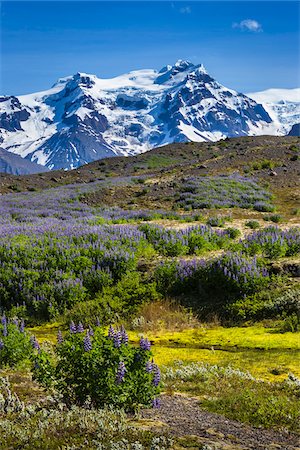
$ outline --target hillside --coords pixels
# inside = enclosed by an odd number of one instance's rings
[[[170,190],[167,181],[172,179],[189,175],[211,175],[237,172],[241,174],[250,175],[267,184],[274,193],[280,192],[277,201],[283,205],[296,207],[299,200],[296,188],[299,184],[299,153],[300,141],[298,137],[282,137],[263,136],[259,137],[246,137],[229,139],[215,143],[180,143],[167,145],[133,157],[114,157],[91,163],[74,170],[66,171],[54,171],[26,176],[14,176],[0,173],[0,192],[5,193],[28,190],[32,191],[71,184],[94,183],[105,180],[113,184],[113,178],[120,176],[142,176],[159,178],[160,190],[153,195],[154,186],[150,184],[144,196],[135,199],[136,206],[159,208],[163,206]],[[124,192],[121,187],[121,195],[107,191],[95,192],[90,196],[88,201],[94,204],[110,206],[114,205],[124,207],[132,202],[132,194],[142,189],[136,185]],[[105,199],[100,200],[104,194]]]
[[[111,157],[68,171],[61,170],[29,175],[0,174],[0,449],[55,450],[66,445],[76,448],[126,448],[182,450],[186,449],[255,450],[296,450],[299,441],[300,327],[299,307],[300,293],[300,194],[300,137],[255,136],[228,139],[215,143],[175,143],[132,157]]]

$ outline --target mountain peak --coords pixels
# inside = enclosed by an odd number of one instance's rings
[[[194,67],[194,64],[191,62],[187,60],[178,59],[174,65],[173,67],[175,67],[181,70],[185,70],[189,68]]]
[[[174,65],[168,65],[162,68],[159,72],[159,76],[155,79],[155,84],[162,84],[170,82],[177,75],[181,73],[185,73],[190,71],[195,67],[194,64],[189,61],[180,59],[176,61]]]

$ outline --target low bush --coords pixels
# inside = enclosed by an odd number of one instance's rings
[[[247,227],[252,229],[256,229],[260,228],[260,226],[259,222],[254,220],[249,220],[251,221],[247,221],[245,224],[246,227],[247,225]]]
[[[7,319],[5,315],[1,317],[0,332],[0,368],[6,366],[13,367],[19,364],[20,362],[28,360],[33,356],[33,349],[36,344],[35,341],[31,340],[31,336],[24,330],[24,321],[16,319]]]
[[[157,268],[155,273],[158,289],[163,295],[172,295],[179,296],[184,305],[193,308],[201,318],[207,318],[208,314],[218,314],[221,319],[228,318],[228,306],[238,300],[253,294],[264,289],[269,286],[272,280],[267,270],[258,259],[246,257],[241,254],[228,253],[212,261],[200,260],[181,260],[181,261],[162,264]]]
[[[94,299],[78,303],[69,311],[64,315],[65,321],[69,324],[71,320],[80,321],[85,325],[95,321],[95,317],[99,318],[100,322],[104,325],[114,322],[123,321],[131,318],[139,309],[142,305],[161,299],[161,294],[157,291],[156,282],[139,272],[135,271],[127,274],[115,284],[104,287],[101,293],[96,294]]]
[[[266,221],[270,221],[276,223],[278,223],[282,221],[282,216],[278,214],[272,214],[274,215],[265,216],[263,219]]]
[[[34,364],[34,374],[37,380],[47,386],[51,385],[51,380],[57,391],[63,395],[64,401],[68,404],[83,404],[89,400],[95,407],[103,407],[108,404],[128,410],[135,410],[141,405],[149,406],[157,402],[156,398],[160,390],[160,371],[151,359],[150,342],[146,339],[141,338],[139,347],[134,347],[128,343],[128,337],[124,328],[117,330],[110,327],[106,336],[103,328],[96,326],[94,330],[90,327],[85,330],[81,323],[76,326],[72,321],[69,332],[63,337],[59,332],[56,350],[56,359],[52,359],[50,355],[43,351],[37,354]]]

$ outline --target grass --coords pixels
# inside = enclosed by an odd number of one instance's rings
[[[244,371],[208,366],[200,364],[178,364],[166,370],[164,375],[165,387],[169,392],[180,390],[191,396],[198,396],[200,407],[224,415],[231,419],[258,426],[286,429],[296,432],[300,432],[299,385],[293,382],[271,383],[256,380]]]
[[[257,325],[246,327],[236,327],[228,328],[220,327],[207,328],[201,327],[194,329],[189,329],[182,332],[177,332],[163,331],[156,333],[146,333],[147,337],[156,344],[163,345],[181,346],[199,348],[208,348],[213,347],[227,349],[247,349],[270,350],[300,350],[300,333],[295,333],[289,332],[284,334],[280,333],[274,328],[265,328],[261,325]],[[136,339],[136,333],[130,333],[130,339]]]
[[[255,377],[259,379],[272,382],[285,380],[290,372],[300,377],[300,351],[263,351],[255,350],[231,351],[189,348],[188,350],[181,348],[172,348],[164,346],[153,346],[152,350],[154,354],[154,359],[158,365],[171,365],[178,361],[182,361],[185,363],[202,362],[206,364],[217,365],[223,367],[230,367],[247,371]]]

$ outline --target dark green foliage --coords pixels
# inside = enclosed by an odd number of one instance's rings
[[[124,331],[118,331],[111,328],[107,337],[102,328],[96,327],[94,331],[68,332],[61,343],[56,346],[57,362],[51,363],[51,358],[44,353],[39,353],[36,359],[34,372],[37,379],[45,385],[50,385],[50,379],[68,404],[83,404],[87,401],[91,401],[94,406],[99,407],[110,405],[117,407],[123,407],[128,410],[136,410],[140,404],[150,406],[159,391],[159,370],[155,364],[150,361],[152,355],[151,351],[142,347],[134,347],[128,344],[128,338],[124,338]]]
[[[264,219],[266,221],[270,221],[276,223],[278,223],[282,221],[282,216],[278,214],[272,214],[274,215],[265,216]]]
[[[26,332],[21,332],[18,326],[13,323],[7,323],[7,325],[0,325],[0,367],[8,366],[11,367],[18,365],[20,362],[28,360],[32,357],[33,353],[33,348],[32,344],[30,340],[30,335]],[[4,328],[6,328],[6,331],[3,336]]]
[[[102,291],[96,295],[94,299],[78,303],[69,311],[65,315],[66,322],[68,323],[72,320],[79,321],[86,325],[94,321],[97,316],[102,324],[108,324],[117,321],[127,319],[136,313],[140,306],[146,303],[160,299],[160,295],[157,291],[155,281],[149,279],[138,272],[133,272],[126,275],[119,281],[116,284],[104,287]]]
[[[260,226],[259,222],[254,220],[249,220],[251,221],[247,221],[245,224],[245,226],[249,227],[250,228],[255,230],[256,229],[260,228]]]

